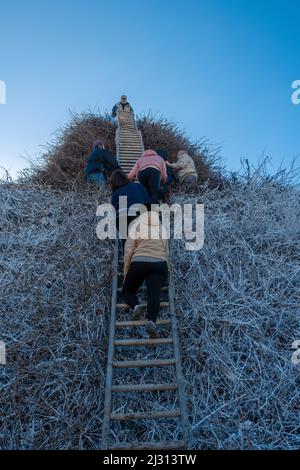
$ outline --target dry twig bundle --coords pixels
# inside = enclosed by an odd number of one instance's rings
[[[225,449],[299,449],[300,368],[291,363],[291,343],[300,337],[299,320],[300,266],[300,193],[282,182],[255,174],[242,182],[235,180],[221,191],[205,188],[192,194],[173,194],[173,202],[205,203],[205,241],[203,249],[197,252],[185,251],[182,241],[173,241],[172,248],[177,310],[182,342],[183,366],[186,378],[194,448]],[[88,190],[66,192],[45,187],[8,185],[1,186],[0,253],[1,283],[0,338],[7,343],[8,365],[0,367],[0,449],[83,449],[100,447],[106,365],[107,333],[109,322],[112,248],[111,242],[100,242],[95,235],[95,211],[98,203],[107,197]],[[121,440],[139,437],[146,440],[177,437],[178,427],[172,421],[164,435],[156,422],[143,422],[139,424],[132,423],[126,430],[120,425],[114,429],[115,438]],[[147,409],[147,396],[128,395],[126,402],[114,401],[114,411]],[[130,371],[116,379],[121,382],[150,381],[152,371]],[[171,395],[166,394],[153,404],[154,409],[169,409],[174,406]],[[157,357],[160,350],[133,350],[126,357]],[[166,381],[172,378],[164,371]]]

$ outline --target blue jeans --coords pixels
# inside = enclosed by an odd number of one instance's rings
[[[88,176],[87,181],[88,183],[95,184],[101,186],[106,184],[106,179],[104,174],[102,173],[93,173]]]

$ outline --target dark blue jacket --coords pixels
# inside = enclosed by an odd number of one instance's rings
[[[116,169],[120,168],[118,163],[116,159],[110,151],[105,149],[96,148],[89,156],[84,170],[84,175],[86,179],[91,173],[97,172],[103,172],[108,175],[109,175]]]
[[[131,182],[119,188],[113,192],[112,198],[111,202],[115,209],[117,214],[119,210],[119,196],[127,196],[127,208],[131,207],[134,204],[150,204],[150,199],[147,191],[144,186],[140,183],[136,182]]]

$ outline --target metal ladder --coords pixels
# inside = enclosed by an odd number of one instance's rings
[[[122,281],[122,272],[119,272],[119,243],[117,240],[114,251],[111,310],[106,381],[105,388],[105,399],[101,448],[114,450],[121,449],[189,449],[189,424],[186,401],[184,379],[182,371],[179,340],[177,332],[177,323],[174,302],[174,294],[171,276],[168,287],[163,289],[168,291],[168,302],[161,302],[161,308],[169,307],[169,317],[164,319],[158,318],[157,323],[158,329],[171,327],[168,337],[162,337],[158,339],[138,338],[134,335],[134,339],[118,339],[115,330],[136,328],[145,325],[146,320],[126,320],[117,318],[117,313],[125,310],[128,306],[122,303],[118,303],[118,296],[122,289],[118,287],[118,280]],[[176,440],[156,441],[142,441],[136,440],[129,442],[123,442],[111,443],[111,430],[112,422],[120,421],[157,420],[180,420],[180,429],[182,437]],[[123,393],[155,392],[164,393],[166,390],[175,394],[177,408],[172,410],[131,412],[117,413],[113,412],[113,395]],[[175,380],[171,383],[135,383],[113,384],[119,370],[132,369],[151,368],[174,368]],[[118,360],[115,358],[118,348],[127,348],[139,347],[154,348],[171,344],[173,348],[172,357],[161,359]]]

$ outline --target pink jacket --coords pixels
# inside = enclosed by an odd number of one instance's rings
[[[133,167],[128,176],[129,180],[134,180],[139,172],[140,171],[148,167],[152,167],[156,168],[160,171],[161,175],[161,179],[164,184],[167,178],[167,173],[166,164],[162,157],[159,156],[155,151],[151,150],[146,150],[138,160]]]

